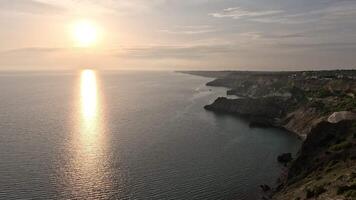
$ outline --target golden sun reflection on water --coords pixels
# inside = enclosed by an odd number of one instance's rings
[[[78,96],[77,117],[76,131],[75,129],[72,142],[73,152],[73,157],[69,177],[70,187],[74,197],[81,199],[96,199],[95,196],[101,193],[99,191],[110,190],[112,184],[105,174],[106,174],[107,156],[107,149],[105,133],[105,125],[103,115],[103,105],[101,94],[99,88],[97,73],[93,70],[84,70],[80,72],[80,78]]]
[[[95,71],[91,70],[83,70],[81,73],[81,83],[80,87],[81,99],[80,97],[82,124],[83,122],[84,127],[91,128],[89,127],[95,128],[98,120],[97,118],[98,112],[98,92],[96,75]],[[84,130],[87,132],[96,131],[94,130]]]
[[[101,149],[103,144],[100,142],[102,138],[102,127],[103,123],[101,120],[102,117],[99,112],[99,103],[98,89],[97,76],[95,71],[86,69],[81,72],[80,81],[80,101],[81,109],[80,134],[81,146],[84,151],[91,154],[98,154],[100,149]]]

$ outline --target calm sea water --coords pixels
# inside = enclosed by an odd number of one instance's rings
[[[55,72],[17,73],[0,73],[0,199],[177,199],[181,200],[196,199],[208,200],[213,199],[257,199],[259,195],[259,184],[273,184],[282,170],[275,159],[277,155],[284,152],[296,152],[301,142],[293,135],[276,129],[250,129],[247,123],[240,119],[226,115],[218,115],[204,110],[203,106],[212,102],[216,97],[225,95],[225,89],[205,87],[205,83],[211,79],[169,72],[96,72],[88,70],[74,73]]]

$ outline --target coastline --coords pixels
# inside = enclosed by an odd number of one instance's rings
[[[203,71],[194,71],[178,72],[194,75],[216,78],[205,85],[228,88],[227,94],[240,96],[240,99],[231,99],[224,97],[218,97],[212,104],[204,106],[206,110],[237,115],[248,120],[251,127],[267,128],[272,127],[281,128],[298,135],[304,141],[296,157],[285,162],[288,173],[280,177],[278,186],[271,190],[264,185],[261,186],[262,190],[267,191],[265,199],[323,199],[330,198],[349,199],[356,198],[356,185],[353,181],[356,177],[356,102],[355,98],[356,90],[356,70],[338,70],[336,71],[276,72]]]

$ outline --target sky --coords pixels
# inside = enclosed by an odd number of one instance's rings
[[[174,70],[186,69],[201,70],[304,70],[331,69],[356,69],[356,0],[60,0],[0,0],[0,70],[62,70],[84,68],[113,69]],[[76,46],[70,31],[74,22],[82,19],[90,21],[96,26],[99,34],[98,40],[95,45],[85,48]]]

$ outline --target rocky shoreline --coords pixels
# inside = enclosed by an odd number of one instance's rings
[[[223,112],[241,116],[249,120],[251,127],[276,127],[285,129],[298,135],[304,142],[296,158],[285,163],[288,172],[280,178],[278,187],[271,190],[264,198],[271,199],[356,199],[356,86],[356,70],[338,70],[334,71],[279,72],[241,72],[227,71],[219,72],[207,71],[183,72],[190,74],[217,78],[206,85],[230,88],[226,94],[239,96],[241,98],[233,99],[219,97],[211,105],[206,105],[205,109],[216,112]],[[265,191],[267,187],[265,186],[261,189]]]

